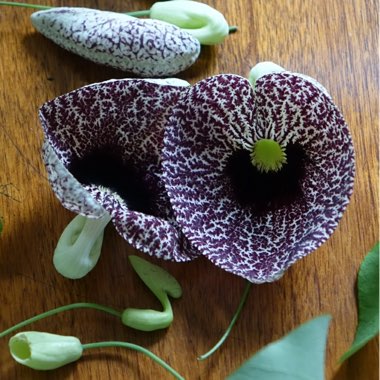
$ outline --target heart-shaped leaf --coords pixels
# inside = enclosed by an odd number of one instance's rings
[[[268,345],[262,349],[247,361],[236,371],[228,377],[228,380],[303,380],[324,380],[324,375],[325,349],[329,322],[332,317],[324,315],[303,324],[281,339]]]
[[[342,362],[351,356],[363,347],[368,342],[377,335],[379,334],[379,243],[377,243],[364,259],[359,269],[358,278],[358,324],[353,344],[347,352],[340,357],[340,362]]]

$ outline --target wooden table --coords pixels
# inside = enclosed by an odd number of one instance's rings
[[[197,356],[205,352],[218,340],[230,321],[244,288],[244,280],[220,270],[203,258],[186,264],[153,261],[171,272],[183,286],[183,298],[173,301],[175,317],[172,326],[166,331],[143,333],[125,327],[115,318],[96,311],[82,310],[67,312],[34,324],[30,329],[77,336],[84,342],[107,340],[124,340],[142,345],[166,360],[187,379],[223,379],[261,347],[279,338],[303,322],[325,313],[332,315],[327,351],[326,379],[376,379],[378,372],[378,343],[374,339],[359,353],[340,367],[336,362],[353,340],[357,318],[355,295],[356,277],[360,262],[378,238],[378,44],[378,3],[373,0],[295,0],[291,1],[257,0],[204,0],[224,13],[231,25],[238,25],[239,30],[220,46],[204,48],[197,64],[178,76],[193,83],[207,76],[219,73],[235,73],[246,77],[251,67],[259,61],[271,60],[293,71],[304,73],[314,77],[327,87],[345,116],[352,133],[356,151],[356,183],[351,202],[336,232],[321,248],[296,264],[277,282],[253,287],[242,315],[224,346],[208,360],[198,363]],[[75,281],[65,279],[56,272],[52,264],[52,254],[59,236],[74,215],[62,207],[49,186],[41,156],[42,131],[37,116],[38,107],[49,99],[89,83],[125,77],[124,73],[88,62],[65,51],[35,32],[29,20],[30,9],[0,7],[0,147],[0,213],[4,220],[4,231],[0,238],[0,331],[35,314],[66,304],[81,301],[102,303],[118,309],[129,307],[159,307],[158,303],[132,270],[127,258],[129,254],[140,254],[124,242],[111,226],[107,228],[101,259],[95,269],[86,278]],[[142,354],[121,349],[105,349],[89,352],[79,362],[49,373],[36,372],[17,364],[10,358],[5,337],[0,343],[0,379],[119,379],[168,379],[170,375]],[[69,0],[47,2],[52,5],[77,5],[118,11],[150,8],[150,1]]]

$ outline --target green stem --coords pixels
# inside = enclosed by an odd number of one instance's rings
[[[40,314],[30,318],[11,327],[4,331],[0,333],[0,338],[1,338],[13,332],[14,331],[32,323],[40,320],[47,317],[66,311],[81,308],[89,308],[94,309],[108,313],[117,317],[121,319],[121,313],[116,310],[112,308],[97,304],[93,303],[75,303],[56,308]]]
[[[238,27],[236,26],[229,26],[229,34],[232,34],[238,31]]]
[[[151,12],[150,10],[141,10],[139,11],[125,12],[125,14],[130,16],[137,17],[149,17]]]
[[[42,5],[34,4],[30,4],[19,2],[0,1],[0,5],[16,6],[28,8],[44,10],[49,9],[51,9],[55,7]]]
[[[50,6],[35,4],[31,4],[20,2],[0,1],[0,5],[15,6],[27,8],[29,8],[41,10],[46,10],[54,8],[56,7]],[[139,10],[141,11],[125,12],[126,16],[127,15],[134,17],[149,17],[151,11],[149,10]]]
[[[206,353],[198,357],[198,360],[203,360],[207,358],[212,355],[215,351],[217,351],[227,338],[229,335],[238,318],[247,299],[252,283],[251,283],[247,281],[247,283],[239,304],[237,309],[227,329],[221,338],[216,344],[213,348]]]
[[[181,380],[185,379],[179,374],[163,360],[150,351],[141,346],[134,344],[126,342],[116,341],[106,341],[104,342],[98,342],[83,344],[82,346],[84,350],[87,349],[99,348],[110,347],[121,347],[134,350],[143,353],[153,360],[158,364],[170,372],[176,379]]]

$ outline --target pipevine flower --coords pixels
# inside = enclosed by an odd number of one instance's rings
[[[176,261],[187,261],[199,255],[184,236],[175,220],[161,177],[160,158],[164,129],[164,120],[188,83],[180,80],[129,80],[125,79],[104,82],[86,86],[56,98],[44,104],[40,110],[40,119],[44,130],[45,138],[43,148],[43,156],[52,188],[63,206],[74,212],[98,221],[104,227],[110,218],[120,235],[137,249],[160,258]],[[71,271],[70,267],[61,262],[63,272]],[[92,240],[95,245],[100,231],[93,226],[98,235]],[[86,260],[82,260],[85,266],[93,265]],[[97,257],[91,261],[96,263]],[[78,246],[78,256],[81,250]]]
[[[177,219],[184,233],[199,251],[219,267],[256,283],[271,282],[281,277],[285,270],[299,259],[310,253],[326,241],[336,228],[353,190],[354,168],[354,151],[349,131],[342,115],[324,88],[316,81],[306,76],[271,67],[268,74],[261,68],[253,89],[249,81],[237,75],[218,75],[201,81],[187,89],[173,108],[165,130],[163,156],[164,182]]]

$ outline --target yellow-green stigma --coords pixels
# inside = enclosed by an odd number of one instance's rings
[[[283,148],[279,143],[274,140],[270,139],[260,139],[254,144],[253,149],[250,156],[251,158],[251,162],[259,171],[264,172],[268,172],[272,171],[276,172],[281,169],[283,165],[287,162],[287,158],[285,152]]]

